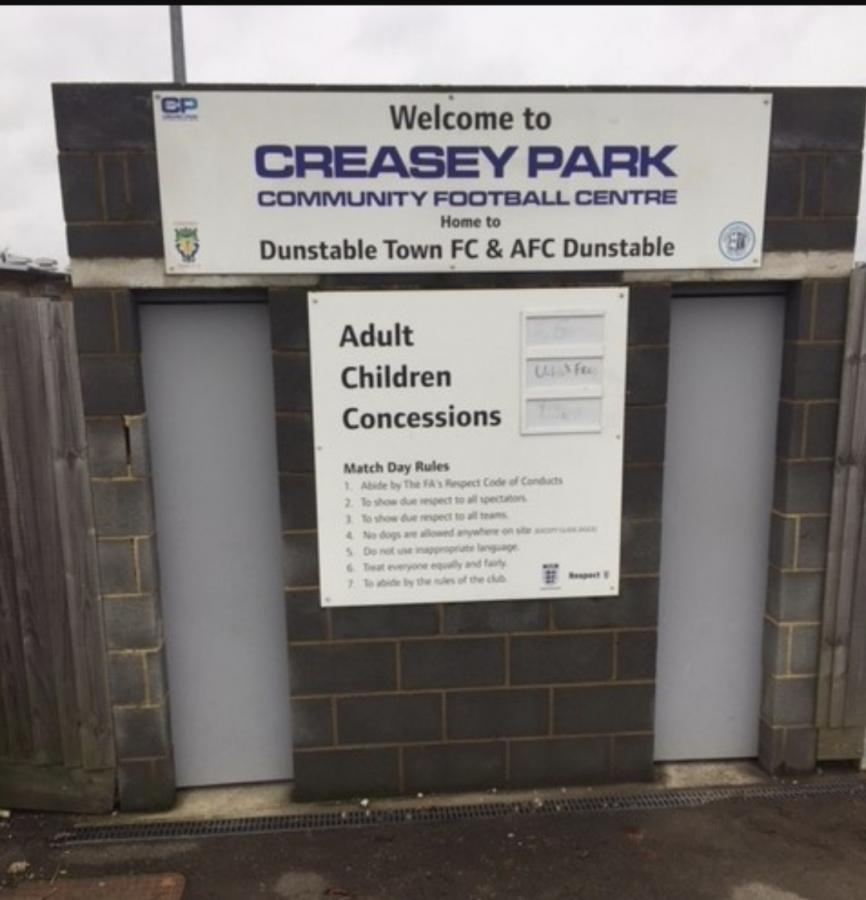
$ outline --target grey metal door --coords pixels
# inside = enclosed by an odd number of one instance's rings
[[[151,447],[177,783],[181,786],[278,780],[291,777],[287,642],[283,599],[273,383],[268,313],[265,305],[252,304],[144,305],[141,310],[144,379]]]
[[[761,683],[762,622],[765,602],[777,411],[781,373],[784,303],[778,296],[676,298],[672,308],[664,493],[656,716],[656,759],[665,760],[744,758],[757,756]]]

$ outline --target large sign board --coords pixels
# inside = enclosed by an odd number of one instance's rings
[[[316,90],[223,92],[179,89],[153,94],[166,268],[170,274],[339,273],[750,268],[760,266],[772,96],[754,93],[647,93]]]
[[[613,595],[619,590],[623,418],[628,291],[616,288],[456,291],[323,292],[310,294],[309,305],[321,596],[323,605],[334,606]]]

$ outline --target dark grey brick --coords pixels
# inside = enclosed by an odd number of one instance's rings
[[[124,812],[157,811],[169,809],[174,806],[176,795],[174,768],[171,756],[160,759],[121,761],[118,766],[118,801],[120,810]]]
[[[773,727],[762,719],[759,728],[759,761],[763,769],[771,774],[777,774],[784,771],[784,753],[785,729],[778,727]]]
[[[602,681],[612,678],[613,651],[612,636],[608,634],[592,634],[588,635],[556,635],[533,637],[519,637],[511,639],[511,684],[539,684],[572,683],[584,681]]]
[[[107,599],[102,602],[107,648],[111,650],[144,649],[156,648],[162,643],[162,631],[153,597],[144,597],[139,599]]]
[[[105,218],[103,208],[99,179],[98,161],[95,154],[78,154],[60,153],[59,160],[60,179],[64,218],[68,222],[90,222],[101,221]]]
[[[516,741],[511,744],[509,784],[514,787],[558,786],[605,782],[610,780],[610,741],[606,738],[584,738],[528,741]]]
[[[819,217],[823,214],[824,200],[825,160],[823,156],[807,156],[805,162],[804,190],[802,215],[806,217]]]
[[[153,530],[153,521],[149,481],[141,480],[117,480],[113,481],[92,481],[92,488],[95,515],[98,532],[101,537],[118,537],[150,534]]]
[[[146,687],[144,662],[142,653],[110,653],[108,667],[110,696],[112,705],[139,705],[146,702]]]
[[[656,650],[657,638],[655,629],[646,631],[626,632],[619,633],[616,638],[616,680],[641,680],[654,679],[656,668]]]
[[[654,709],[654,685],[613,685],[602,686],[554,689],[554,730],[557,734],[580,733],[591,733],[600,734],[618,732],[651,731],[653,727]]]
[[[785,770],[792,773],[801,773],[810,772],[815,770],[817,749],[817,732],[815,728],[807,727],[803,728],[790,728],[785,730],[784,751]]]
[[[628,322],[628,345],[667,345],[669,341],[670,321],[670,284],[643,284],[630,286]]]
[[[659,583],[657,576],[622,578],[620,582],[620,594],[616,596],[564,599],[553,601],[554,626],[559,629],[574,630],[589,628],[654,626],[657,622]]]
[[[151,154],[112,154],[103,155],[102,160],[107,216],[111,221],[145,221],[158,222],[160,217],[159,198],[155,156]]]
[[[856,231],[856,217],[840,218],[821,220],[803,220],[767,219],[764,232],[764,251],[835,250],[853,250]]]
[[[136,550],[138,562],[138,569],[140,582],[139,587],[142,592],[147,593],[159,592],[160,586],[159,572],[155,539],[151,537],[136,539]]]
[[[769,570],[767,601],[767,613],[778,621],[819,621],[821,617],[824,576],[822,572],[781,572],[771,565]]]
[[[315,480],[314,475],[300,474],[289,475],[283,474],[280,477],[280,488],[282,527],[284,531],[299,529],[315,529],[317,525]]]
[[[165,650],[164,646],[158,650],[144,654],[144,660],[146,673],[148,702],[152,704],[164,702],[168,695],[168,678],[167,674]]]
[[[613,738],[613,748],[612,775],[613,780],[621,782],[639,782],[652,781],[654,777],[654,739],[652,735],[621,735]]]
[[[115,222],[103,224],[67,224],[67,243],[70,257],[74,259],[97,258],[163,258],[163,244],[160,226],[156,224]]]
[[[524,689],[520,690],[492,690],[465,692],[450,692],[446,694],[447,735],[450,740],[531,736],[547,734],[549,729],[549,691],[541,689]]]
[[[862,148],[864,119],[864,91],[860,88],[785,88],[773,90],[773,104],[771,146],[772,150],[815,150],[834,149],[858,151]]]
[[[141,348],[138,309],[136,302],[128,291],[114,291],[113,296],[113,301],[117,326],[117,348],[119,353],[139,353]]]
[[[316,535],[312,533],[295,533],[283,535],[283,552],[284,584],[285,588],[304,587],[315,587],[318,582],[318,560]]]
[[[835,399],[839,396],[842,368],[843,348],[841,343],[818,344],[811,345],[786,343],[784,352],[781,390],[783,398],[793,400],[812,400]]]
[[[91,477],[111,477],[122,476],[127,473],[127,447],[123,419],[119,416],[109,418],[90,418],[86,420],[87,448],[89,469]]]
[[[397,686],[396,679],[396,646],[392,643],[353,643],[349,644],[293,645],[289,654],[292,695],[296,697],[317,694],[354,693],[395,690]]]
[[[269,303],[271,326],[271,337],[272,345],[275,350],[307,350],[309,346],[307,292],[303,289],[270,289],[269,294]]]
[[[785,308],[784,334],[787,341],[811,341],[814,299],[816,282],[812,280],[805,280],[796,284],[790,289]]]
[[[129,192],[129,200],[132,217],[142,221],[161,221],[161,215],[156,157],[153,153],[132,153],[127,155],[127,165]]]
[[[801,513],[824,514],[829,511],[831,497],[833,468],[831,461],[807,462],[791,461],[789,462],[777,462],[775,475],[774,508],[780,511],[791,514]]]
[[[124,356],[85,356],[79,357],[79,364],[82,387],[82,398],[85,416],[101,416],[117,414],[136,415],[144,411],[143,391],[139,356],[130,355]]]
[[[52,84],[58,148],[63,150],[134,149],[154,150],[154,130],[151,91],[160,87],[168,89],[170,85],[148,84]]]
[[[803,447],[806,411],[806,403],[781,400],[778,407],[776,453],[781,459],[800,459],[803,455]]]
[[[334,639],[342,639],[425,636],[437,634],[439,630],[439,612],[437,606],[430,604],[417,605],[387,606],[375,606],[334,609],[331,614]]]
[[[817,674],[818,670],[821,627],[817,625],[813,626],[793,626],[791,636],[790,667],[791,674],[798,675],[804,675]]]
[[[446,634],[497,633],[515,632],[540,631],[546,630],[548,625],[549,607],[547,601],[506,601],[501,602],[467,603],[448,603],[443,608],[443,629]]]
[[[626,407],[625,418],[624,455],[625,463],[660,463],[664,462],[665,416],[666,410],[664,406],[657,407]]]
[[[295,699],[291,703],[292,741],[294,747],[298,749],[306,749],[332,746],[334,742],[332,711],[332,701],[328,699],[301,700]]]
[[[844,341],[846,330],[849,286],[847,279],[820,280],[817,284],[815,304],[814,336],[816,340]]]
[[[505,676],[504,639],[495,638],[479,639],[463,638],[420,640],[407,641],[401,645],[401,688],[408,689],[466,687],[504,684]]]
[[[405,792],[438,792],[479,789],[503,786],[506,781],[505,742],[456,744],[435,745],[424,747],[407,747],[404,751]]]
[[[311,385],[309,357],[304,353],[273,353],[276,410],[282,412],[307,411],[311,410]]]
[[[294,753],[294,797],[299,800],[344,799],[355,796],[367,797],[398,794],[400,790],[398,768],[398,750],[389,748],[374,749],[332,750],[305,750]]]
[[[125,156],[122,154],[110,153],[101,155],[101,159],[106,209],[106,218],[111,221],[128,220],[136,218],[130,215]]]
[[[126,759],[167,756],[170,752],[170,743],[168,729],[168,709],[164,706],[141,708],[114,708],[115,742],[119,758]]]
[[[640,347],[627,350],[627,370],[626,403],[630,405],[657,405],[666,403],[668,374],[668,347]]]
[[[327,619],[327,613],[321,608],[319,596],[319,592],[314,590],[303,591],[285,591],[285,597],[287,616],[287,634],[290,642],[326,640],[328,634]]]
[[[138,592],[138,584],[134,554],[133,540],[114,541],[100,540],[98,546],[100,594],[133,594]]]
[[[146,416],[130,416],[125,419],[126,423],[127,439],[129,443],[129,458],[131,474],[136,477],[149,477],[151,470],[149,444]]]
[[[632,521],[624,518],[622,525],[621,569],[623,574],[637,575],[642,574],[650,574],[658,572],[660,565],[661,522],[657,520],[644,520]]]
[[[314,450],[312,424],[311,416],[304,414],[277,415],[278,468],[281,472],[294,473],[312,472],[314,468]]]
[[[824,190],[824,214],[830,216],[856,216],[858,211],[862,157],[860,153],[832,154],[827,157]]]
[[[787,674],[788,666],[788,643],[789,631],[788,627],[781,627],[769,617],[765,617],[763,622],[762,643],[762,672],[765,679],[773,675]]]
[[[623,473],[623,518],[661,518],[662,491],[663,485],[663,466],[625,466]]]
[[[766,215],[770,217],[793,217],[798,216],[802,197],[803,175],[803,158],[797,155],[775,153],[770,156],[768,172],[766,207]]]
[[[108,291],[90,291],[74,290],[73,295],[73,305],[77,348],[79,353],[113,353],[117,349],[115,332],[112,294]]]
[[[796,517],[786,516],[774,512],[771,514],[770,547],[769,557],[771,564],[779,568],[794,568],[798,521]]]
[[[815,720],[815,711],[817,679],[812,677],[794,678],[780,678],[772,677],[765,683],[762,719],[776,726],[787,726],[796,725],[811,726]]]
[[[805,455],[810,459],[830,458],[835,457],[838,422],[838,403],[834,402],[808,404],[805,421],[806,422]]]
[[[800,518],[797,567],[804,569],[825,569],[826,563],[828,540],[829,517],[809,517]]]
[[[351,744],[400,743],[434,741],[442,739],[442,695],[437,694],[402,694],[367,697],[355,697],[337,700],[337,740],[340,745]]]

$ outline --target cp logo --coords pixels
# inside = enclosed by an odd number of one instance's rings
[[[171,115],[187,115],[192,113],[198,108],[198,100],[192,97],[178,97],[171,96],[161,98],[161,109],[164,114]]]

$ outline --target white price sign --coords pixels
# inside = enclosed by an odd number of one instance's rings
[[[323,604],[335,606],[612,595],[619,591],[623,419],[628,291],[620,288],[518,290],[343,292],[310,294],[309,305],[321,595]]]

